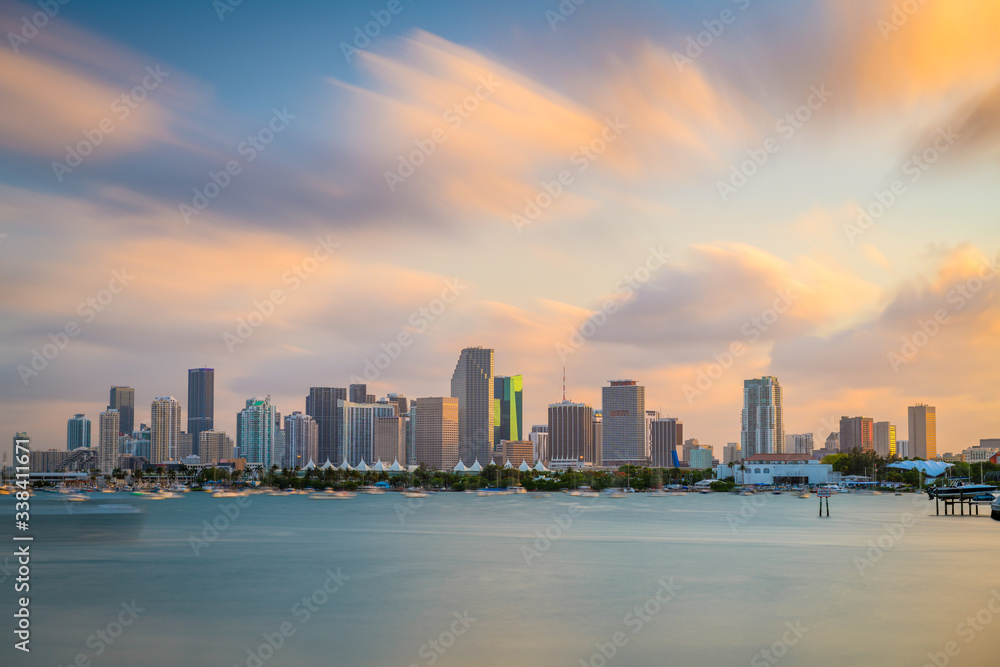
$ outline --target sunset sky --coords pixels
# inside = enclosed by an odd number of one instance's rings
[[[0,425],[6,452],[15,431],[28,431],[34,449],[65,448],[66,419],[82,411],[96,423],[113,383],[136,387],[136,422],[149,423],[153,396],[175,395],[187,416],[187,368],[216,368],[216,426],[232,434],[245,398],[270,394],[282,414],[302,409],[309,386],[345,386],[401,334],[408,343],[368,386],[371,393],[404,392],[409,398],[448,395],[451,372],[463,346],[495,347],[497,374],[524,374],[526,424],[544,423],[546,404],[560,400],[565,363],[569,398],[600,406],[600,389],[608,379],[633,378],[646,386],[647,407],[684,421],[685,435],[717,447],[739,439],[743,379],[776,374],[784,387],[786,432],[815,432],[818,446],[844,414],[891,420],[906,439],[906,407],[920,401],[937,407],[939,454],[1000,436],[1000,280],[1000,5],[993,0],[905,2],[911,15],[884,0],[758,0],[583,2],[544,0],[495,2],[263,2],[90,3],[77,0],[31,27],[38,5],[0,2]]]

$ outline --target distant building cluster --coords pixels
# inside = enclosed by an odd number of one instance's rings
[[[494,349],[473,346],[462,350],[451,377],[451,395],[410,399],[397,392],[377,399],[362,382],[344,387],[310,387],[302,410],[282,416],[269,396],[248,398],[236,417],[235,438],[215,428],[214,368],[197,368],[188,370],[188,415],[184,423],[179,399],[160,395],[151,402],[149,426],[135,423],[135,388],[112,386],[108,406],[99,416],[96,442],[92,440],[92,421],[80,413],[67,420],[66,451],[49,450],[32,453],[32,468],[42,472],[127,469],[182,463],[198,466],[232,465],[236,460],[250,468],[301,468],[326,466],[394,469],[418,465],[443,470],[489,465],[532,466],[541,463],[552,468],[616,467],[628,464],[657,467],[732,468],[739,462],[793,457],[796,463],[858,448],[887,457],[933,458],[937,455],[935,407],[919,404],[908,407],[909,440],[898,440],[896,425],[862,416],[841,416],[839,430],[830,433],[819,450],[815,448],[813,433],[785,433],[782,386],[776,376],[744,380],[740,441],[721,446],[721,467],[711,448],[695,438],[684,439],[683,421],[646,408],[645,388],[634,379],[611,379],[603,389],[600,408],[567,399],[547,405],[547,424],[524,425],[523,375],[494,375]],[[945,458],[973,463],[994,460],[1000,452],[1000,439],[983,439],[979,445]]]

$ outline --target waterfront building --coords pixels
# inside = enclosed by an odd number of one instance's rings
[[[285,452],[282,467],[303,469],[311,461],[322,464],[326,461],[316,461],[319,457],[319,424],[309,415],[297,411],[284,417],[284,428]]]
[[[936,411],[935,407],[922,404],[908,407],[908,419],[910,451],[913,458],[930,459],[935,458],[937,454],[936,429]]]
[[[340,401],[346,401],[348,397],[347,389],[335,387],[311,387],[310,392],[306,399],[306,414],[312,417],[318,425],[318,452],[317,461],[321,463],[328,460],[339,462],[343,460],[345,454],[342,441],[343,421],[343,414],[338,405]]]
[[[199,434],[203,431],[214,429],[214,369],[208,368],[188,369],[188,408],[187,433],[191,434],[192,444],[192,452],[197,455],[200,450]]]
[[[785,453],[809,454],[813,455],[814,446],[813,433],[806,433],[804,434],[787,434],[785,438]]]
[[[239,414],[238,421],[238,434],[237,443],[240,457],[246,459],[248,467],[259,467],[268,470],[274,462],[275,434],[275,409],[269,395],[262,399],[255,397],[247,400],[245,408]]]
[[[689,468],[701,470],[712,468],[713,462],[713,450],[709,447],[696,447],[690,450]]]
[[[338,401],[338,408],[342,415],[343,420],[341,440],[345,450],[345,460],[352,466],[357,466],[363,461],[370,465],[376,462],[374,449],[376,425],[378,419],[384,417],[395,417],[396,404],[387,402],[381,403],[356,403],[349,401]]]
[[[218,466],[220,461],[234,458],[234,444],[232,438],[228,436],[225,432],[217,430],[210,430],[208,431],[202,431],[199,437],[202,444],[200,458],[202,463],[214,466]]]
[[[741,418],[741,447],[744,460],[756,454],[772,454],[783,453],[784,447],[783,396],[778,378],[773,376],[764,376],[760,378],[744,380],[743,408]]]
[[[406,418],[393,414],[383,414],[375,418],[375,424],[372,459],[369,463],[381,461],[387,466],[395,462],[405,463],[406,459],[405,441],[406,433]],[[392,410],[396,409],[396,403],[390,404]]]
[[[128,434],[132,432],[134,428],[134,418],[135,392],[134,388],[125,386],[112,386],[110,390],[109,403],[108,407],[117,410],[120,416],[120,428],[122,433]]]
[[[593,409],[588,404],[565,401],[548,405],[548,458],[550,466],[573,467],[583,467],[584,463],[594,464],[595,451],[593,444]],[[519,466],[519,460],[513,464]]]
[[[459,399],[454,397],[428,397],[414,400],[411,409],[415,411],[415,453],[418,464],[437,470],[451,470],[459,461]]]
[[[161,396],[154,399],[151,410],[151,440],[150,447],[151,463],[156,464],[175,458],[178,439],[181,432],[181,404],[172,396]]]
[[[67,450],[71,451],[81,447],[87,448],[91,447],[91,439],[92,427],[91,420],[83,414],[78,413],[72,418],[67,421]]]
[[[102,473],[109,474],[116,468],[119,450],[120,414],[117,409],[109,409],[99,414],[99,467]]]
[[[608,381],[610,385],[602,388],[602,464],[609,466],[618,466],[626,464],[635,464],[642,465],[648,462],[645,400],[644,387],[630,379]]]
[[[735,478],[739,483],[761,485],[790,484],[826,484],[836,481],[831,465],[821,463],[807,454],[762,454],[751,456],[744,460],[747,471],[734,470],[727,466],[720,465],[716,469],[717,479]]]
[[[471,347],[462,350],[451,379],[451,396],[458,399],[459,413],[459,457],[466,466],[472,466],[477,459],[481,464],[492,460],[494,425],[493,395],[494,391],[494,350],[480,347]]]

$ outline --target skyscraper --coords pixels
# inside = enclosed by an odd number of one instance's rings
[[[98,459],[101,472],[107,474],[112,472],[117,466],[120,428],[120,414],[116,409],[110,408],[106,411],[99,414],[99,442]]]
[[[312,387],[309,394],[306,398],[306,413],[317,422],[319,435],[316,465],[322,465],[327,461],[339,463],[345,458],[342,443],[342,414],[338,406],[338,401],[347,401],[347,388],[323,387]]]
[[[677,454],[677,448],[683,441],[683,423],[675,418],[661,418],[651,422],[651,466],[656,467],[677,467],[679,462]]]
[[[208,368],[188,369],[188,408],[187,431],[192,437],[192,448],[194,454],[199,454],[199,435],[202,431],[214,429],[214,369]]]
[[[158,464],[176,457],[178,437],[181,432],[181,404],[172,396],[163,396],[155,398],[152,404],[150,449],[151,463]]]
[[[399,416],[378,416],[375,420],[375,427],[372,458],[376,461],[381,461],[387,466],[396,462],[405,463],[405,417]]]
[[[786,434],[785,441],[785,453],[792,454],[812,454],[814,447],[813,433],[807,433],[805,434]]]
[[[566,400],[567,401],[548,405],[548,433],[549,459],[552,465],[581,467],[585,463],[594,463],[595,451],[593,444],[593,410],[591,406]]]
[[[861,416],[857,417],[842,416],[840,422],[840,432],[839,437],[840,451],[847,453],[855,448],[865,451],[874,451],[874,437],[873,419]]]
[[[79,413],[67,421],[67,450],[71,451],[81,447],[87,448],[91,448],[91,439],[92,427],[91,420],[84,415]]]
[[[220,460],[233,458],[234,454],[234,444],[231,438],[225,433],[221,431],[211,430],[204,431],[200,434],[202,446],[200,454],[201,462],[206,464],[217,465]]]
[[[238,422],[240,431],[239,436],[240,456],[247,459],[247,466],[260,467],[266,470],[274,464],[275,430],[275,407],[271,404],[270,395],[263,399],[255,398],[247,399],[245,409],[241,412]]]
[[[383,403],[357,403],[339,400],[338,404],[343,416],[342,436],[345,458],[351,466],[358,466],[364,460],[368,466],[376,462],[374,448],[376,424],[378,417],[394,417],[396,408],[395,404],[387,402]]]
[[[123,386],[112,386],[110,392],[110,398],[108,407],[115,409],[119,412],[120,418],[120,426],[121,432],[127,435],[131,434],[134,428],[134,416],[135,394],[134,388]]]
[[[396,404],[397,406],[397,415],[405,415],[408,413],[409,409],[407,397],[403,394],[399,393],[388,393],[388,400]]]
[[[415,414],[415,453],[418,464],[437,470],[450,470],[459,462],[459,399],[452,397],[429,397],[414,399],[412,409]]]
[[[492,459],[494,428],[493,394],[494,390],[494,350],[480,347],[463,348],[451,380],[451,396],[458,399],[459,433],[459,457],[467,467],[478,460],[481,465],[487,465]]]
[[[909,445],[910,456],[914,458],[929,459],[937,457],[936,444],[936,411],[935,407],[922,404],[908,407]]]
[[[877,455],[884,457],[891,457],[896,455],[896,426],[887,421],[883,421],[874,423],[874,450]]]
[[[744,381],[744,403],[742,413],[741,446],[744,459],[756,454],[771,454],[784,453],[784,429],[782,403],[782,391],[777,377],[765,376],[758,379],[748,379]]]
[[[284,467],[293,468],[297,467],[304,468],[312,461],[319,466],[324,462],[317,462],[318,454],[319,430],[318,424],[311,416],[298,412],[294,412],[284,418],[285,446]]]
[[[349,385],[349,402],[361,404],[368,402],[367,384],[358,384],[353,384]]]
[[[612,380],[609,386],[602,388],[602,437],[603,461],[604,465],[619,466],[627,463],[644,464],[647,459],[646,417],[644,387],[639,385],[633,380]]]
[[[498,445],[502,440],[515,441],[521,441],[524,435],[523,424],[523,375],[513,376],[495,376],[494,381],[494,446]]]

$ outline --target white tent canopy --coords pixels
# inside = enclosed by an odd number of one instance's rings
[[[388,469],[389,471],[394,472],[402,472],[403,470],[398,461],[398,459],[396,459],[393,463]]]
[[[469,472],[480,472],[482,471],[482,467],[480,463],[479,464],[478,459],[477,459],[472,466],[471,466],[466,470]]]
[[[549,472],[549,470],[543,465],[541,461],[538,461],[536,465],[534,466],[533,470],[537,472]]]
[[[452,472],[466,472],[467,470],[466,466],[465,466],[461,460],[460,460],[453,469]]]
[[[314,461],[311,458],[308,463],[305,467],[304,469],[307,470],[312,470],[316,468]]]
[[[352,470],[354,469],[350,466],[345,458],[341,465],[339,467],[340,470]]]
[[[504,464],[503,468],[505,469],[509,469],[514,468],[509,460]]]
[[[363,472],[367,472],[371,469],[369,467],[363,459],[356,468],[357,471]]]
[[[334,468],[335,466],[331,463],[329,459],[327,459],[325,463],[321,468],[323,470],[328,470]]]
[[[933,477],[938,477],[954,464],[938,461],[901,461],[889,464],[887,467],[907,470],[920,470],[926,475]]]
[[[528,464],[527,464],[525,460],[522,460],[522,462],[518,469],[521,472],[526,472],[532,469],[531,468]]]
[[[374,472],[382,472],[386,471],[386,467],[379,458],[375,465],[370,469]]]

